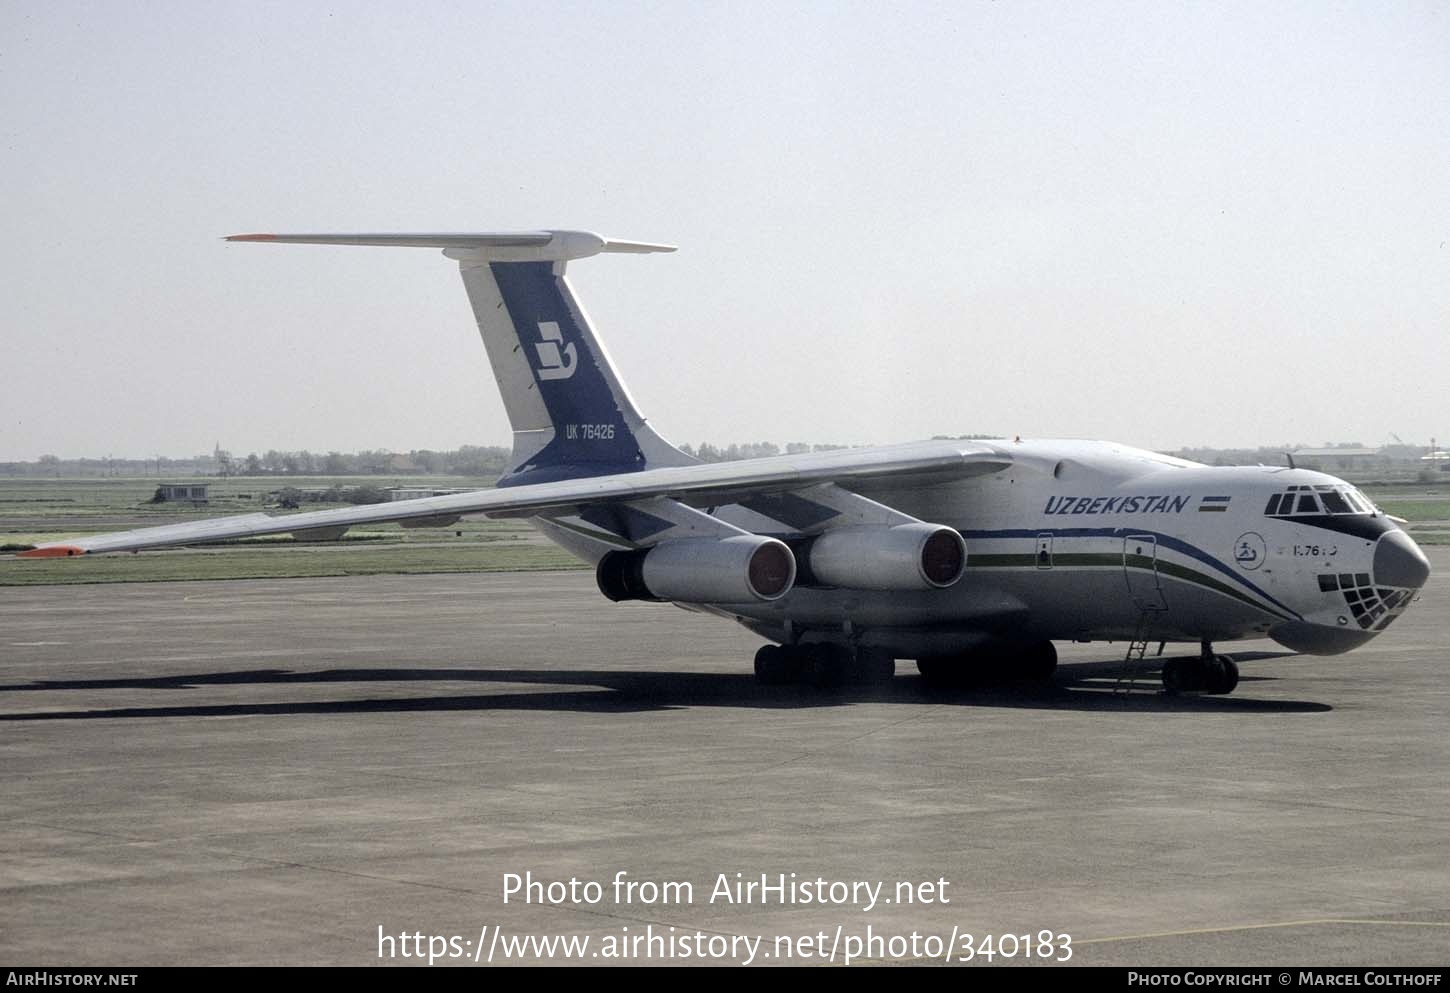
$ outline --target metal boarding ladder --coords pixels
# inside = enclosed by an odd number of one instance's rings
[[[1145,660],[1148,647],[1151,642],[1150,636],[1159,615],[1165,612],[1165,608],[1141,603],[1140,612],[1133,639],[1128,648],[1120,671],[1114,686],[1114,694],[1129,694],[1136,689],[1136,681],[1145,674],[1149,667]],[[1157,655],[1161,656],[1165,643],[1160,641]]]

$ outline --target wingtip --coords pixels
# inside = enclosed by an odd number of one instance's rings
[[[18,553],[17,557],[32,558],[46,558],[79,556],[85,554],[85,549],[76,546],[60,545],[52,545],[32,549]]]
[[[253,233],[249,234],[241,234],[226,236],[222,239],[229,242],[267,242],[274,241],[278,238],[275,234],[265,233]]]
[[[607,252],[644,254],[649,253],[668,253],[677,251],[677,246],[667,244],[609,239],[601,239],[605,242],[603,250]]]

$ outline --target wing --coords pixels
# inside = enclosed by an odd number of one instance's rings
[[[687,507],[708,507],[728,504],[769,505],[772,497],[795,493],[824,484],[893,480],[929,483],[1000,471],[1013,463],[1009,453],[990,444],[936,441],[901,445],[807,453],[743,461],[666,468],[401,501],[384,504],[282,515],[252,514],[125,531],[51,543],[20,553],[20,557],[59,557],[201,543],[263,535],[337,529],[365,523],[422,521],[472,515],[507,517],[558,516],[601,511],[651,500],[674,501]],[[648,537],[635,545],[652,544]]]

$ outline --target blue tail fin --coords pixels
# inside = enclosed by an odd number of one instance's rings
[[[564,261],[505,261],[477,256],[460,258],[463,279],[514,431],[514,455],[510,470],[498,484],[502,486],[637,471],[645,468],[688,464],[695,461],[662,439],[639,413],[564,276]]]
[[[566,261],[604,253],[673,252],[672,246],[607,239],[583,231],[543,230],[475,233],[364,234],[250,234],[230,236],[228,241],[442,248],[446,256],[457,260],[514,433],[513,460],[499,486],[638,471],[645,468],[691,464],[696,460],[670,445],[649,426],[630,398],[564,276]]]

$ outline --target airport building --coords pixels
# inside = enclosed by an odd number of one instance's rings
[[[157,489],[156,499],[160,502],[179,502],[208,503],[208,484],[160,484]]]

